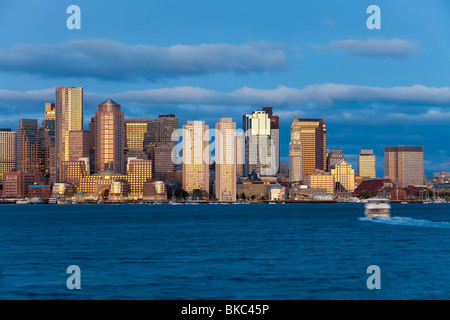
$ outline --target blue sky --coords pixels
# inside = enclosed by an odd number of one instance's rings
[[[271,105],[281,121],[281,150],[282,162],[288,159],[289,130],[294,114],[306,118],[324,118],[327,122],[329,148],[342,148],[349,162],[356,166],[356,157],[360,149],[374,149],[378,159],[377,172],[380,177],[384,173],[383,146],[416,145],[425,147],[425,168],[428,176],[444,167],[450,159],[448,133],[450,93],[449,80],[450,58],[450,4],[445,1],[328,0],[308,1],[241,0],[213,1],[181,0],[149,1],[12,1],[0,0],[0,126],[16,129],[20,118],[43,118],[44,102],[54,101],[54,86],[82,86],[85,90],[85,126],[100,103],[110,97],[121,104],[127,118],[154,118],[163,113],[175,113],[183,124],[186,120],[204,120],[212,126],[221,117],[231,117],[241,126],[242,114]],[[366,8],[373,3],[381,7],[381,30],[368,30]],[[81,30],[68,30],[66,8],[73,3],[81,8]]]

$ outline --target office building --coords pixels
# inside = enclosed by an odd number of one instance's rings
[[[332,166],[330,172],[334,176],[334,180],[336,185],[336,190],[345,192],[345,191],[349,192],[353,192],[355,189],[355,174],[354,170],[351,165],[344,160],[342,160]]]
[[[91,145],[89,131],[81,130],[74,130],[69,132],[69,142],[70,148],[69,146],[70,154],[69,161],[76,161],[82,157],[89,157],[90,153],[90,143]]]
[[[43,173],[45,178],[51,183],[55,183],[56,179],[56,159],[55,120],[47,119],[42,121],[42,125],[39,131],[40,146],[41,150],[41,154],[43,158]]]
[[[17,155],[16,150],[17,136],[17,132],[11,132],[11,129],[0,129],[0,185],[4,184],[3,183],[3,173],[9,172],[17,167]]]
[[[300,122],[295,114],[293,122],[291,126],[291,140],[289,146],[289,166],[290,168],[289,173],[289,177],[290,183],[297,182],[303,180],[302,155],[301,130]]]
[[[405,187],[413,185],[423,185],[425,181],[423,153],[423,147],[405,146],[400,146],[396,147],[385,147],[385,176],[393,181],[401,187]]]
[[[358,174],[360,177],[367,178],[375,179],[376,177],[376,157],[373,153],[373,150],[369,149],[362,149],[364,150],[360,150],[360,153],[358,157],[358,163],[357,161],[358,170]]]
[[[144,140],[144,147],[146,150],[150,147],[155,147],[159,145],[170,145],[173,147],[176,145],[178,137],[179,119],[173,114],[164,114],[166,115],[161,115],[152,122],[148,123],[148,131],[145,135]],[[172,134],[174,134],[174,140],[172,140]]]
[[[125,160],[124,152],[125,148],[125,128],[124,113],[120,111],[121,106],[112,100],[108,98],[106,101],[100,104],[94,118],[95,128],[95,135],[94,139],[95,151],[95,172],[99,173],[105,170],[111,170],[118,174],[122,174],[126,171],[124,170]]]
[[[325,189],[328,195],[334,194],[335,179],[333,175],[329,172],[326,172],[322,170],[316,169],[312,173],[304,178],[304,183],[307,187],[315,189]]]
[[[45,120],[55,120],[56,118],[56,110],[55,103],[45,103]]]
[[[60,172],[59,168],[62,161],[69,161],[70,157],[69,131],[76,130],[83,130],[83,88],[64,87],[55,88],[55,119],[56,121],[55,126],[56,160],[56,171],[57,179],[60,179]]]
[[[37,119],[20,119],[19,126],[17,130],[17,167],[19,171],[28,172],[43,172],[43,160],[40,143],[38,123]]]
[[[319,119],[299,119],[300,125],[300,136],[302,147],[302,164],[303,178],[313,173],[315,169],[322,170],[326,170],[327,154],[327,137],[326,124],[325,120]]]
[[[327,171],[330,171],[333,166],[339,162],[346,159],[345,158],[343,152],[341,149],[332,149],[329,153],[328,151],[327,162]]]
[[[131,150],[138,150],[142,151],[144,148],[145,135],[148,131],[148,125],[154,121],[151,119],[125,119],[126,144],[126,149],[128,153],[130,149]]]

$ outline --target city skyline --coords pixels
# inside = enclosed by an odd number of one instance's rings
[[[48,1],[44,3],[1,3],[0,27],[13,31],[3,36],[0,46],[0,107],[4,115],[0,118],[0,129],[22,118],[41,118],[40,104],[44,101],[52,101],[54,87],[65,86],[83,87],[85,114],[93,115],[99,103],[108,98],[118,101],[129,118],[156,118],[158,114],[175,113],[184,124],[193,112],[204,115],[199,119],[212,127],[220,117],[228,117],[239,123],[240,117],[264,106],[273,106],[279,115],[281,160],[288,163],[289,129],[293,117],[326,119],[329,133],[327,145],[344,150],[348,162],[356,169],[359,149],[372,149],[377,159],[383,160],[386,145],[424,146],[426,176],[443,169],[450,158],[448,142],[440,143],[435,138],[445,134],[450,115],[448,108],[450,97],[445,75],[440,71],[447,66],[446,51],[450,45],[445,41],[448,22],[444,15],[450,5],[441,1],[429,1],[426,5],[404,1],[382,4],[382,29],[368,31],[366,24],[368,2],[337,3],[326,1],[305,4],[291,1],[271,7],[250,1],[251,15],[234,2],[223,4],[189,3],[134,4],[121,9],[81,0],[77,3],[82,10],[82,26],[80,30],[68,30],[65,24],[67,3]],[[103,25],[95,23],[99,17],[115,17],[116,24]],[[10,12],[21,12],[25,18],[17,23]],[[377,172],[383,172],[382,161],[377,161]],[[227,15],[233,17],[235,24],[228,24]],[[89,120],[86,115],[83,125],[86,131]],[[262,24],[261,16],[272,22]],[[195,10],[196,5],[204,9]]]

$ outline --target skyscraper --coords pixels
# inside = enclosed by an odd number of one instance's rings
[[[148,125],[154,121],[151,119],[125,119],[126,143],[126,150],[138,150],[142,151],[144,148],[144,143],[145,135],[148,131]]]
[[[230,118],[221,118],[215,126],[216,131],[215,150],[216,151],[215,156],[215,192],[216,198],[220,201],[236,201],[236,123]]]
[[[38,123],[37,119],[20,119],[19,126],[17,130],[17,166],[19,171],[28,172],[43,172],[43,160],[40,143]]]
[[[55,88],[55,105],[56,113],[55,111],[56,126],[55,130],[56,136],[56,169],[57,179],[59,180],[60,176],[60,172],[59,168],[62,161],[68,161],[70,157],[69,150],[69,131],[74,130],[83,130],[83,88],[64,87]]]
[[[99,173],[105,170],[111,170],[119,174],[123,174],[125,171],[125,159],[124,155],[125,141],[125,126],[124,113],[120,111],[120,105],[110,99],[98,105],[98,110],[95,114],[95,135],[94,139],[95,143],[95,171]]]
[[[275,157],[274,155],[276,170],[277,170],[274,174],[278,173],[280,168],[280,136],[279,131],[280,127],[279,122],[279,116],[273,114],[273,108],[271,107],[262,107],[262,110],[267,113],[271,126],[271,133],[270,138],[274,147],[275,153]]]
[[[90,136],[89,131],[81,130],[73,130],[69,132],[70,156],[68,161],[77,161],[83,157],[89,157],[90,153]]]
[[[300,135],[302,146],[302,162],[303,178],[313,173],[315,169],[326,170],[327,154],[327,133],[325,120],[319,119],[299,119],[300,125]]]
[[[3,183],[3,173],[8,172],[17,167],[17,157],[16,148],[17,136],[16,132],[11,132],[11,129],[0,129],[0,185],[4,184]]]
[[[50,181],[50,182],[55,183],[57,179],[56,178],[56,153],[55,130],[55,120],[46,119],[42,121],[42,125],[40,129],[39,128],[39,133],[41,152],[43,159],[43,169],[44,177]]]
[[[164,114],[166,115],[161,115],[152,122],[148,123],[148,131],[145,135],[144,148],[154,147],[160,145],[171,145],[172,147],[176,145],[176,141],[171,141],[172,134],[175,130],[178,134],[179,123],[179,119],[173,114]]]
[[[295,114],[293,122],[291,126],[291,139],[289,147],[289,162],[290,160],[289,180],[291,183],[303,180],[302,156],[301,130],[300,122]]]
[[[360,153],[358,157],[358,175],[362,177],[372,178],[372,179],[376,178],[376,157],[373,153],[373,150],[369,149],[362,149],[364,150],[360,150]]]
[[[278,164],[276,161],[276,150],[277,146],[272,138],[274,132],[271,129],[271,121],[268,115],[265,111],[255,111],[251,114],[243,115],[244,130],[245,132],[245,177],[254,172],[259,175],[268,176],[275,175],[278,171]]]
[[[413,185],[424,185],[424,179],[423,147],[397,146],[399,147],[385,147],[385,176],[386,176],[401,187],[405,187]]]
[[[186,125],[183,125],[183,139],[182,143],[183,161],[183,188],[189,193],[196,189],[204,190],[209,193],[209,140],[204,141],[203,137],[209,129],[209,126],[204,124],[204,121],[187,121]]]

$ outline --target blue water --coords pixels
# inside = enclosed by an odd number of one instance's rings
[[[450,299],[450,204],[392,204],[392,219],[363,219],[363,204],[333,204],[279,204],[171,206],[165,205],[0,205],[0,299]],[[68,290],[66,285],[68,265],[78,265],[81,270],[81,290]],[[368,265],[378,265],[381,270],[381,290],[369,290],[365,283],[369,276],[366,272]]]

